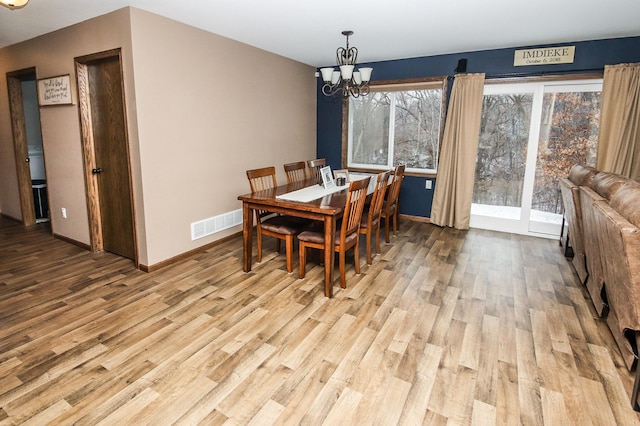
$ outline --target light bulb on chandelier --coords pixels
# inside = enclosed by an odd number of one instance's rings
[[[29,0],[0,0],[0,5],[4,6],[10,9],[17,9],[26,6]]]
[[[369,83],[373,69],[368,67],[355,69],[358,51],[356,47],[349,47],[349,36],[353,35],[353,31],[343,31],[342,33],[346,38],[346,48],[339,47],[336,52],[337,63],[339,70],[336,70],[332,67],[320,68],[323,81],[322,92],[325,96],[336,96],[341,90],[343,98],[363,96],[369,94]]]

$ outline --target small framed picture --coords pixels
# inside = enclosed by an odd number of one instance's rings
[[[349,177],[349,173],[347,169],[340,169],[334,171],[334,177],[337,185],[340,186],[344,186],[348,184],[350,182]]]
[[[71,105],[72,103],[71,87],[70,82],[70,74],[40,79],[37,80],[37,89],[39,106],[66,105]]]
[[[330,166],[326,166],[322,168],[321,167],[320,172],[322,179],[323,186],[325,189],[329,189],[335,187],[335,184]]]

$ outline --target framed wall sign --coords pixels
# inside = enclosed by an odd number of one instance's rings
[[[70,75],[62,75],[37,80],[37,84],[38,102],[40,106],[64,105],[68,105],[72,104],[72,98],[70,80]]]
[[[554,47],[520,50],[516,50],[514,54],[514,66],[543,65],[556,64],[573,63],[575,54],[575,46],[560,46],[558,47]]]

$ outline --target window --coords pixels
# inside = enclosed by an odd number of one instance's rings
[[[407,172],[422,173],[436,173],[442,128],[446,87],[446,77],[427,82],[400,84],[372,85],[370,95],[349,99],[347,166],[351,168],[382,169],[386,170],[401,164],[406,165]]]
[[[530,83],[485,85],[477,158],[471,221],[470,226],[533,235],[558,237],[562,222],[562,205],[558,182],[559,178],[567,176],[572,165],[576,163],[595,165],[599,123],[601,79]]]

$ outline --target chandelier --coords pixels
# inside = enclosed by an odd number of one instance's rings
[[[337,63],[339,71],[332,67],[322,68],[320,70],[324,84],[322,87],[322,93],[326,96],[336,96],[341,90],[343,98],[363,96],[369,94],[369,82],[373,68],[360,68],[354,71],[358,51],[356,47],[349,47],[349,36],[353,35],[353,31],[341,31],[346,38],[346,48],[339,47],[336,52]]]
[[[10,9],[15,9],[25,7],[29,0],[0,0],[0,5],[4,6]]]

